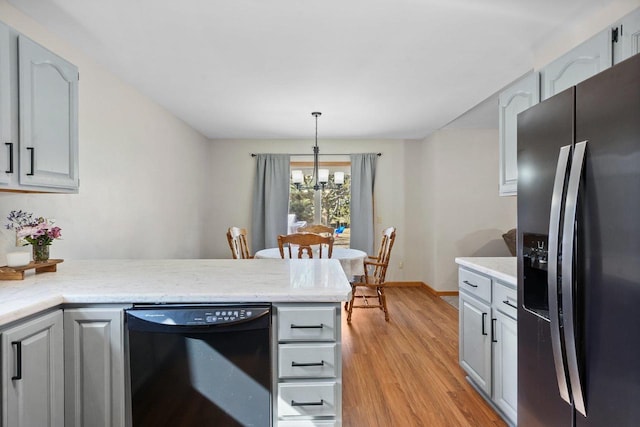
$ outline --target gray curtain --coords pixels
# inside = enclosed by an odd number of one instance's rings
[[[359,249],[372,255],[375,241],[374,230],[373,205],[373,195],[376,165],[378,157],[376,153],[365,153],[361,154],[351,154],[351,198],[350,207],[351,211],[350,232],[350,248]]]
[[[258,154],[256,160],[257,168],[254,189],[251,236],[252,252],[271,247],[277,247],[277,236],[281,234],[287,234],[289,195],[290,181],[289,177],[290,165],[290,154]]]

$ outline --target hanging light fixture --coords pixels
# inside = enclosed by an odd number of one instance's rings
[[[324,190],[329,181],[329,169],[319,169],[319,158],[318,135],[318,117],[323,113],[319,112],[313,112],[311,113],[315,118],[315,144],[313,148],[313,171],[312,180],[316,180],[312,188],[316,191],[320,189]],[[304,174],[302,170],[292,170],[291,175],[291,180],[298,190],[300,189],[304,181]],[[339,189],[344,183],[344,172],[334,172],[334,183]]]

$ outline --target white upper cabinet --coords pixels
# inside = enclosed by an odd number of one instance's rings
[[[542,99],[544,100],[612,66],[612,33],[611,29],[607,29],[588,40],[546,66],[541,70],[542,80]]]
[[[20,137],[20,185],[25,186],[40,186],[74,190],[78,188],[78,135],[77,131],[78,95],[78,71],[75,66],[20,34],[18,41],[19,71]]]
[[[538,103],[540,98],[539,91],[539,73],[535,72],[529,74],[512,84],[499,95],[499,137],[500,149],[499,192],[501,196],[510,195],[515,195],[517,191],[517,115],[521,112]]]
[[[637,9],[620,20],[613,28],[613,55],[614,65],[636,54],[640,53],[640,9]]]
[[[10,63],[11,59],[10,52],[11,43],[10,28],[0,21],[0,139],[0,184],[7,184],[11,181],[12,175],[18,169],[14,162],[14,154],[17,147],[16,141],[12,139],[12,106],[11,67]]]

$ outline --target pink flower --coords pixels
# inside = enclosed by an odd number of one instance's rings
[[[50,238],[57,239],[61,238],[61,228],[56,226],[56,227],[51,228],[48,232],[48,235]]]
[[[17,233],[17,237],[19,238],[35,236],[38,230],[38,226],[24,226],[19,229]]]

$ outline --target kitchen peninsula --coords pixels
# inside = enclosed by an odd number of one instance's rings
[[[106,260],[102,261],[64,261],[55,273],[29,274],[21,281],[0,281],[0,331],[2,335],[2,416],[4,425],[35,425],[41,421],[51,426],[98,425],[124,426],[128,417],[127,402],[129,391],[124,310],[136,304],[156,304],[160,307],[175,304],[272,304],[271,325],[272,416],[274,425],[292,425],[303,419],[313,419],[324,425],[341,425],[341,303],[350,297],[351,288],[338,260]],[[324,361],[316,367],[310,361],[319,353]],[[50,403],[35,408],[29,404],[43,399]],[[283,359],[295,354],[295,362]],[[42,366],[23,366],[30,363]]]

